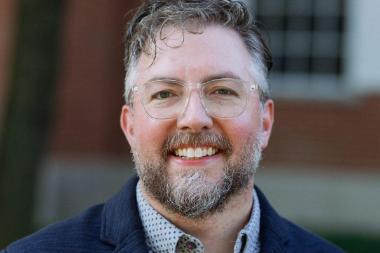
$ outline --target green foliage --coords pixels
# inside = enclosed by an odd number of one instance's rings
[[[339,246],[346,251],[350,253],[371,253],[380,252],[380,237],[362,235],[354,234],[324,234],[324,236],[323,237]]]

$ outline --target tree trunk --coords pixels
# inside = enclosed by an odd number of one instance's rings
[[[11,79],[7,105],[5,113],[5,119],[0,138],[0,249],[9,243],[33,231],[32,217],[37,169],[40,163],[48,133],[49,117],[52,108],[57,66],[58,41],[62,6],[62,0],[19,0],[17,18],[17,34],[15,50],[13,57]]]

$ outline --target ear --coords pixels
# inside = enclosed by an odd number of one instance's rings
[[[123,132],[131,147],[133,147],[134,141],[134,121],[133,108],[127,105],[123,105],[120,117],[120,122],[121,128]]]
[[[263,149],[267,147],[271,135],[273,123],[274,123],[274,104],[273,100],[269,99],[268,99],[263,106],[262,115],[262,139],[261,148]]]

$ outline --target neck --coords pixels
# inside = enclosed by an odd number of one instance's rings
[[[142,191],[145,197],[155,210],[156,210],[174,225],[183,231],[201,240],[204,245],[207,252],[233,252],[233,248],[239,232],[248,222],[251,213],[253,200],[253,180],[247,188],[243,189],[229,199],[222,211],[211,214],[201,219],[192,219],[169,211],[159,202],[146,193],[144,187],[142,187]]]

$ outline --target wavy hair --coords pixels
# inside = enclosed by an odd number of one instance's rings
[[[130,97],[131,89],[134,77],[134,71],[138,60],[143,52],[153,57],[152,65],[156,56],[156,39],[165,40],[163,33],[164,28],[168,26],[174,26],[181,29],[183,32],[198,33],[202,33],[203,26],[212,25],[221,25],[237,32],[240,36],[247,48],[253,60],[255,78],[261,90],[261,102],[269,98],[269,85],[267,79],[268,73],[272,66],[272,57],[269,49],[266,44],[253,16],[246,5],[241,1],[227,0],[145,0],[137,10],[131,20],[127,25],[125,36],[125,53],[124,64],[126,73],[124,97],[128,105],[130,102]]]

